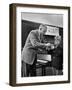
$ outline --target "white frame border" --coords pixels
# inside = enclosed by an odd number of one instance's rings
[[[30,83],[43,82],[47,82],[62,81],[67,81],[68,79],[68,10],[58,9],[60,10],[56,9],[54,9],[48,8],[50,9],[44,8],[46,9],[42,8],[38,8],[24,7],[17,7],[16,10],[16,32],[17,30],[16,37],[16,46],[17,44],[16,49],[16,83]],[[21,12],[27,12],[32,13],[30,12],[35,13],[48,13],[46,12],[54,14],[56,13],[57,14],[63,14],[63,52],[64,50],[63,55],[64,55],[63,60],[63,69],[64,67],[63,72],[64,74],[61,76],[49,76],[35,77],[26,77],[22,78],[21,75]]]

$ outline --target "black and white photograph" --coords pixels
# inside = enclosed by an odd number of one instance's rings
[[[70,9],[69,7],[55,6],[37,5],[18,4],[11,4],[10,9],[10,31],[11,38],[10,47],[11,51],[10,56],[10,84],[15,86],[24,85],[37,85],[50,84],[65,83],[69,83],[70,81]],[[14,17],[11,17],[12,16]]]
[[[21,76],[24,77],[41,76],[48,76],[59,75],[63,75],[63,15],[57,14],[46,14],[40,13],[42,14],[36,13],[21,13],[21,24],[22,28],[21,26],[22,31],[21,32],[22,39],[21,44],[22,46],[21,51],[22,49],[21,53],[22,51],[21,60],[22,63],[21,70],[22,68],[21,72]]]

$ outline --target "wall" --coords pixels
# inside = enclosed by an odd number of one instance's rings
[[[9,84],[9,4],[12,3],[27,3],[42,4],[52,5],[56,5],[59,6],[57,5],[66,6],[71,6],[71,11],[72,11],[72,0],[0,0],[0,90],[45,90],[43,89],[48,90],[55,90],[53,89],[58,90],[72,90],[72,76],[71,79],[71,83],[69,84],[63,84],[49,85],[35,86],[21,87],[13,87],[9,86],[8,82]],[[71,69],[72,67],[72,61],[71,63]],[[71,12],[71,18],[72,17],[72,13],[72,12]],[[71,77],[72,75],[72,70],[71,72]],[[72,22],[72,18],[71,19],[71,23]],[[72,34],[72,32],[72,31],[71,31],[70,35],[71,33]],[[71,44],[72,46],[72,41]],[[72,25],[71,28],[72,29]],[[71,36],[72,39],[72,35]],[[71,49],[72,51],[72,48]]]
[[[22,13],[22,19],[25,20],[33,21],[34,22],[47,24],[56,26],[63,27],[63,15],[61,14],[46,14],[40,13],[42,14],[36,13],[38,14],[34,13]]]

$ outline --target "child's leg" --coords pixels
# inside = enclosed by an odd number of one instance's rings
[[[53,66],[52,69],[53,75],[56,75],[56,70]]]

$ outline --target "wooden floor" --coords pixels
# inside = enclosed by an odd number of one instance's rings
[[[36,73],[35,77],[40,76],[56,76],[56,73],[53,72],[53,68],[51,67],[45,67],[43,71],[43,68],[38,68],[36,69]],[[63,71],[62,73],[59,73],[59,75],[63,75]],[[34,77],[30,75],[29,75],[29,77]],[[20,76],[25,77],[23,75]]]
[[[45,74],[43,75],[48,76],[53,75],[53,72],[51,67],[46,67],[44,72]],[[37,70],[36,68],[36,76],[42,76],[42,68],[38,68]]]

